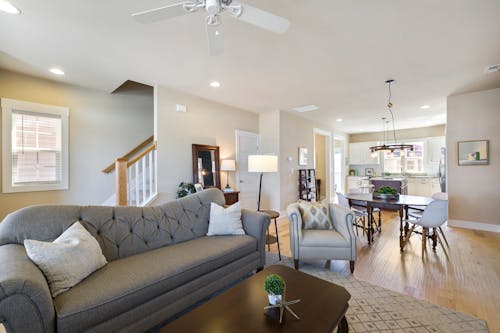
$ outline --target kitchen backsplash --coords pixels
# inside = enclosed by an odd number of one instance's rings
[[[372,168],[373,172],[372,176],[383,176],[383,164],[381,163],[382,164],[364,165],[350,165],[348,171],[351,170],[355,170],[356,172],[356,176],[366,176],[366,169],[368,168]],[[426,163],[424,166],[424,171],[425,169],[424,175],[435,176],[437,176],[439,169],[439,165]],[[407,174],[407,176],[411,176],[411,174]],[[349,175],[349,171],[347,174]]]

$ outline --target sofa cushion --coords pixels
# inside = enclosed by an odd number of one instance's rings
[[[350,247],[350,242],[347,241],[341,234],[334,230],[302,230],[302,241],[301,245],[309,247],[339,247],[341,248],[346,247]]]
[[[53,242],[46,242],[35,240],[26,239],[24,243],[28,257],[42,270],[48,282],[53,298],[66,291],[77,284],[86,277],[106,264],[107,262],[97,241],[79,222],[76,222]]]
[[[89,276],[76,286],[55,298],[54,302],[57,314],[58,328],[68,328],[82,325],[89,327],[118,315],[192,280],[249,254],[257,251],[257,242],[255,238],[245,235],[240,236],[222,236],[202,237],[189,241],[157,249],[111,262],[100,270]]]

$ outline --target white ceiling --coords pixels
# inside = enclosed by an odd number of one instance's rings
[[[338,0],[246,0],[250,4],[288,18],[292,26],[285,35],[277,35],[225,16],[222,25],[226,50],[223,56],[209,58],[203,16],[199,13],[149,25],[138,24],[130,17],[131,13],[170,4],[177,1],[159,0],[86,0],[10,0],[24,12],[19,16],[0,13],[0,67],[94,88],[111,91],[127,80],[168,86],[223,103],[256,112],[287,110],[306,104],[317,104],[321,109],[301,115],[352,133],[382,130],[381,117],[388,115],[385,110],[387,93],[384,81],[390,77],[398,80],[392,89],[397,128],[418,127],[444,123],[446,119],[446,96],[460,92],[496,87],[500,87],[500,72],[487,75],[482,73],[486,66],[500,62],[500,0],[421,0],[417,1],[379,0],[342,1]],[[58,65],[67,72],[64,78],[56,78],[46,70]],[[222,88],[214,89],[207,84],[214,79],[221,82]],[[419,109],[424,103],[432,107],[427,110]],[[336,118],[344,118],[342,123],[335,122]]]

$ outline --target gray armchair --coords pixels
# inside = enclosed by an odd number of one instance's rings
[[[349,210],[336,204],[329,204],[329,212],[334,228],[329,230],[311,230],[303,229],[302,218],[298,202],[288,206],[287,212],[290,222],[290,242],[291,250],[294,260],[295,269],[299,269],[299,261],[303,259],[346,260],[350,261],[350,272],[354,273],[354,266],[356,258],[356,238],[354,234],[353,227],[354,214]]]

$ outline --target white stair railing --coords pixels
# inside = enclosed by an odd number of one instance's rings
[[[131,206],[146,206],[157,197],[157,184],[156,173],[157,158],[156,154],[157,150],[157,145],[154,141],[153,144],[129,161],[123,158],[117,159],[115,163],[116,175],[116,184],[117,188],[116,195],[116,204],[120,206],[128,205]]]

